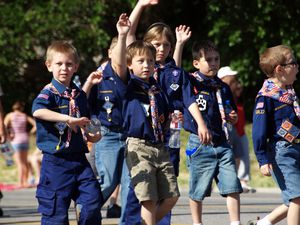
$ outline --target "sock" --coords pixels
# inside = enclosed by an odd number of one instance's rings
[[[230,225],[240,225],[241,224],[240,221],[231,221]]]
[[[202,225],[202,223],[193,223],[193,225]]]
[[[265,217],[257,222],[257,225],[273,225],[268,219],[266,215]]]

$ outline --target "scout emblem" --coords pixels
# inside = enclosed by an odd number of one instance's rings
[[[55,128],[57,128],[59,132],[60,136],[59,138],[59,142],[56,147],[56,150],[59,150],[59,147],[61,142],[61,138],[64,133],[64,131],[67,126],[67,124],[62,122],[58,122],[56,123],[55,124]]]
[[[105,109],[107,113],[107,118],[110,123],[112,120],[111,116],[112,110],[112,109],[114,105],[112,102],[110,102],[109,96],[105,96],[105,102],[103,106],[104,110]]]
[[[150,115],[149,112],[150,105],[148,104],[141,103],[141,105],[143,109],[146,116],[147,117]]]
[[[286,140],[291,143],[297,138],[300,132],[300,130],[299,128],[295,126],[287,120],[285,120],[281,125],[280,129],[277,132],[278,135],[282,137]]]
[[[207,104],[206,100],[203,98],[203,95],[199,95],[197,99],[196,100],[197,103],[200,111],[202,111],[206,110]]]
[[[170,88],[175,91],[179,88],[179,85],[175,83],[174,83],[170,85]]]

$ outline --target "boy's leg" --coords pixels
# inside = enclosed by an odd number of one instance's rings
[[[132,225],[141,224],[141,206],[134,192],[134,190],[132,186],[130,186],[129,189],[127,199],[126,206],[124,206],[125,209],[122,215],[119,225]],[[123,208],[123,203],[122,205],[122,210]]]
[[[80,174],[79,173],[76,180],[79,182],[78,192],[75,197],[75,201],[81,205],[81,209],[80,213],[79,222],[80,225],[97,225],[101,224],[101,215],[100,211],[103,204],[102,196],[99,183],[95,177],[91,167],[87,161],[85,163],[83,160],[83,167]]]
[[[290,202],[290,203],[287,216],[287,224],[290,225],[299,225],[300,223],[300,197],[293,199]]]
[[[125,144],[121,139],[121,133],[115,132],[110,131],[107,127],[101,126],[102,139],[100,141],[94,144],[95,152],[95,163],[98,175],[99,175],[99,180],[103,196],[104,203],[106,202],[117,186],[120,182],[124,158]]]
[[[153,201],[147,200],[149,201],[145,201],[141,202],[142,208],[141,206],[141,210],[142,224],[149,225],[156,225],[156,213],[157,205],[155,201]]]
[[[197,223],[195,224],[199,223],[202,223],[202,201],[197,201],[190,199],[189,200],[190,208],[191,209],[192,219],[194,224]]]
[[[165,199],[160,203],[156,209],[156,221],[158,222],[168,214],[175,205],[178,199],[178,197],[173,197]]]
[[[227,208],[229,213],[230,219],[230,221],[240,221],[240,198],[239,193],[231,193],[233,194],[228,194],[227,199]]]

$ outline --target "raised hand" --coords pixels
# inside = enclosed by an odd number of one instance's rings
[[[97,71],[99,70],[92,72],[88,77],[86,81],[87,82],[88,82],[93,85],[98,84],[102,81],[103,77],[103,75],[102,71]]]
[[[117,23],[117,28],[119,35],[125,35],[129,32],[131,24],[130,20],[129,19],[129,18],[126,13],[122,13],[119,18],[119,19]]]
[[[139,0],[138,4],[139,4],[144,7],[152,5],[154,5],[158,4],[159,0]]]
[[[191,36],[191,32],[190,27],[189,27],[185,25],[181,25],[175,28],[177,29],[175,29],[176,35],[176,41],[179,43],[184,43],[189,40]]]

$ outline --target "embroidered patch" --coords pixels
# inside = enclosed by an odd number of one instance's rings
[[[196,104],[197,102],[200,111],[202,111],[206,110],[207,105],[207,101],[203,98],[203,95],[199,95],[197,99],[196,100]]]
[[[282,137],[286,140],[291,143],[297,138],[300,132],[300,129],[291,123],[287,120],[285,120],[281,125],[280,129],[277,132],[278,135]]]
[[[173,73],[173,76],[178,76],[179,75],[179,71],[177,70],[175,70],[171,73]]]
[[[170,88],[175,91],[179,88],[179,85],[175,83],[174,83],[172,84],[171,84]]]
[[[256,109],[260,109],[264,107],[264,102],[259,102],[258,104],[257,102]]]
[[[55,126],[58,130],[60,135],[62,135],[63,134],[65,129],[67,126],[67,124],[62,122],[58,122],[54,124],[56,125]]]
[[[265,110],[255,110],[255,114],[259,115],[260,114],[265,114]]]
[[[199,92],[202,94],[209,95],[209,92],[203,91]]]
[[[42,98],[48,100],[49,96],[46,94],[40,94],[36,97],[38,98]]]
[[[147,117],[150,115],[149,112],[150,105],[148,104],[141,103],[141,105],[143,109],[146,116]]]

